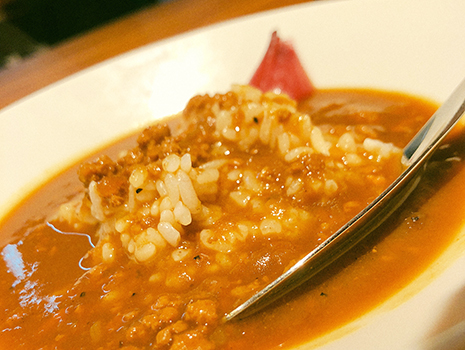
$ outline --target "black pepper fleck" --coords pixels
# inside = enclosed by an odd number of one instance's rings
[[[137,188],[136,191],[136,193],[140,193],[143,189],[141,188]]]

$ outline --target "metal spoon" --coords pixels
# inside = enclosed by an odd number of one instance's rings
[[[463,80],[440,108],[436,112],[403,150],[402,162],[406,167],[403,173],[379,196],[356,216],[326,240],[305,256],[287,271],[275,280],[242,304],[224,316],[223,321],[229,321],[235,318],[244,318],[260,310],[309,279],[340,257],[380,225],[404,202],[420,181],[420,170],[424,168],[429,157],[465,112],[465,80]]]

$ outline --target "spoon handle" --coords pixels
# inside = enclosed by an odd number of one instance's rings
[[[235,318],[244,318],[254,313],[273,302],[312,277],[341,256],[383,223],[406,199],[420,181],[419,170],[423,169],[426,161],[463,114],[465,110],[465,80],[463,80],[452,94],[404,149],[403,156],[403,162],[408,168],[378,197],[345,225],[305,256],[279,277],[249,299],[224,316],[223,321],[229,321]]]
[[[402,162],[405,166],[410,166],[424,157],[427,157],[440,143],[462,116],[465,111],[465,78],[449,97],[433,115],[423,127],[415,136],[404,149]]]

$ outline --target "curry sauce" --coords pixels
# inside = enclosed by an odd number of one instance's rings
[[[247,115],[238,113],[220,129],[215,126],[223,110],[236,111],[240,92],[194,98],[186,109],[188,128],[178,136],[169,134],[165,128],[151,129],[100,152],[117,161],[95,156],[68,170],[32,195],[3,222],[1,228],[0,291],[4,297],[0,301],[0,344],[17,349],[228,349],[290,347],[310,341],[344,325],[368,312],[403,288],[429,266],[452,241],[463,224],[465,181],[463,133],[459,129],[433,156],[419,186],[404,205],[381,227],[341,259],[279,301],[257,314],[243,320],[221,324],[221,316],[278,276],[300,257],[340,227],[372,200],[402,171],[399,152],[435,111],[436,105],[402,94],[362,90],[322,90],[293,108],[292,102],[281,96],[261,96],[269,103],[286,104],[285,112],[274,105],[276,127],[281,131],[275,140],[260,138],[245,144],[242,132],[253,134],[247,127]],[[171,221],[171,226],[180,235],[176,241],[165,237],[167,210],[178,216],[177,206],[160,203],[171,195],[162,188],[182,170],[190,176],[199,197],[199,212],[191,205],[191,222]],[[298,143],[307,115],[313,129],[323,141],[336,140],[328,148]],[[358,138],[376,140],[376,150],[389,145],[386,158],[365,148],[358,154],[350,150]],[[76,222],[57,216],[57,212],[69,213],[70,206],[93,218]],[[250,130],[257,128],[259,136],[266,117],[260,112],[250,118]],[[90,188],[94,182],[102,210],[95,215],[95,199]],[[164,160],[168,157],[179,163],[173,170]],[[137,242],[153,242],[149,249]],[[333,158],[329,161],[325,152],[330,149]]]

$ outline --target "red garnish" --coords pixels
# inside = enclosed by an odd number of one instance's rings
[[[254,86],[265,92],[272,91],[285,93],[295,100],[300,100],[309,96],[313,93],[315,89],[301,64],[299,59],[294,49],[290,43],[281,40],[278,36],[276,32],[274,32],[268,49],[261,63],[250,81],[250,85]]]

